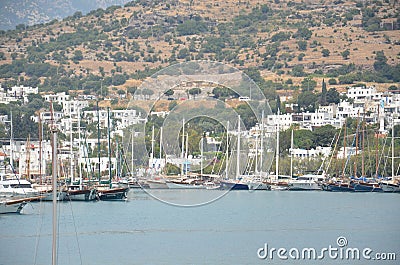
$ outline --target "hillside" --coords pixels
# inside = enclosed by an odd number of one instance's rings
[[[26,25],[31,26],[36,24],[47,23],[55,19],[60,20],[77,12],[85,14],[93,10],[100,8],[106,9],[108,7],[112,5],[122,5],[130,1],[128,0],[2,0],[0,3],[0,29],[5,30],[14,29],[18,26]]]
[[[230,0],[219,2],[209,0],[155,1],[139,0],[128,3],[123,7],[114,6],[89,12],[85,17],[79,12],[60,21],[53,21],[47,24],[31,26],[0,33],[0,82],[7,87],[15,84],[38,85],[42,91],[72,91],[82,89],[87,93],[93,93],[102,96],[112,96],[137,86],[136,80],[141,80],[158,69],[180,61],[195,60],[216,60],[253,73],[260,72],[264,80],[256,80],[270,99],[274,98],[275,90],[298,91],[305,79],[316,81],[318,91],[324,78],[332,86],[342,90],[345,85],[359,83],[377,84],[379,89],[385,89],[400,81],[400,27],[399,4],[397,0],[354,1],[330,0],[313,1],[287,0],[272,0],[261,2],[257,0],[237,1]]]

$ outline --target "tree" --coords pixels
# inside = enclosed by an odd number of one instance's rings
[[[342,58],[346,60],[349,59],[350,52],[347,48],[345,51],[341,52],[341,56],[344,57]]]
[[[83,59],[83,56],[82,51],[79,50],[75,50],[74,53],[74,57],[73,55],[72,60],[76,63],[77,63]]]
[[[305,91],[300,94],[299,94],[297,102],[300,110],[304,111],[313,112],[315,111],[315,105],[317,102],[317,97],[313,92],[309,91]]]
[[[317,82],[311,78],[309,77],[306,78],[305,77],[301,83],[301,86],[304,92],[305,91],[313,91],[315,88],[317,84]]]
[[[131,94],[132,95],[134,95],[137,90],[137,87],[135,86],[131,87],[129,87],[127,88],[127,92]]]
[[[307,50],[307,41],[301,40],[297,42],[298,48],[300,51],[304,51]]]
[[[385,56],[383,51],[378,51],[377,53],[376,51],[375,61],[373,65],[375,70],[378,71],[383,71],[387,70],[387,60],[386,56]]]
[[[313,132],[313,137],[315,146],[322,146],[326,147],[330,146],[331,143],[336,133],[337,129],[335,128],[331,125],[326,125],[324,126],[315,128]]]
[[[297,31],[293,36],[297,39],[302,39],[306,40],[310,39],[312,35],[312,31],[307,28],[302,27],[297,30]]]
[[[248,104],[241,104],[235,108],[236,111],[240,116],[244,123],[246,128],[248,129],[256,125],[257,121],[257,119],[252,110]]]
[[[331,85],[337,85],[337,80],[334,78],[332,78],[328,80],[328,84]]]
[[[179,50],[177,57],[179,59],[184,59],[190,56],[190,53],[188,49],[186,48],[181,48],[183,49]]]
[[[329,105],[329,103],[333,103],[338,104],[340,101],[340,95],[338,91],[334,88],[331,88],[327,91],[326,96],[326,101]]]
[[[190,89],[189,89],[188,93],[194,97],[195,100],[196,96],[197,95],[201,93],[201,89],[197,87],[195,87]]]
[[[326,97],[327,91],[326,84],[324,80],[324,78],[322,82],[322,87],[320,96],[319,101],[320,105],[324,105],[322,106],[326,105],[327,101],[326,103]]]
[[[316,147],[315,145],[314,136],[311,130],[295,130],[294,133],[294,145],[299,148],[308,149],[314,148]]]
[[[300,53],[297,58],[298,58],[298,61],[302,61],[305,56],[305,53]]]
[[[321,52],[323,57],[329,57],[330,53],[331,52],[327,49],[323,49]]]
[[[172,89],[168,89],[168,90],[164,92],[164,95],[168,97],[172,96],[174,94],[174,90]]]
[[[149,99],[151,95],[155,94],[154,93],[154,91],[150,89],[146,88],[144,88],[141,92],[143,96],[147,99]]]
[[[291,75],[295,77],[301,77],[306,75],[306,73],[304,71],[304,66],[302,65],[296,65],[292,68],[291,73]]]
[[[238,94],[232,90],[226,87],[215,87],[212,92],[216,98],[225,98],[234,97],[238,97]]]

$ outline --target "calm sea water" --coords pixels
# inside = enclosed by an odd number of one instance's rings
[[[267,191],[252,192],[244,191],[232,191],[210,203],[194,207],[184,207],[174,206],[160,201],[140,190],[130,190],[128,202],[64,202],[59,204],[59,231],[58,264],[245,264],[399,264],[400,256],[400,194],[307,192]],[[14,265],[21,264],[51,264],[51,234],[52,228],[51,213],[52,207],[50,202],[27,204],[22,215],[0,215],[0,264]],[[337,240],[340,236],[345,237],[347,242],[346,246],[359,249],[370,248],[376,253],[396,253],[398,261],[359,260],[331,259],[326,252],[323,260],[295,260],[291,258],[283,260],[277,257],[261,259],[257,256],[258,249],[267,244],[269,248],[302,249],[313,248],[319,251],[330,246],[338,248]],[[217,198],[222,195],[220,191],[202,190],[155,190],[152,195],[170,203],[181,204],[197,204]]]

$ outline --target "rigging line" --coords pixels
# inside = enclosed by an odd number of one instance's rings
[[[372,165],[372,161],[371,156],[372,155],[370,151],[371,150],[370,143],[370,136],[369,138],[367,133],[367,141],[368,157],[368,164],[369,164],[368,166],[369,170],[367,171],[371,172]],[[369,131],[373,131],[373,135],[375,135],[375,131],[371,130]]]
[[[385,141],[384,141],[382,150],[380,156],[379,154],[378,167],[378,172],[379,170],[379,166],[381,162],[382,158],[383,160],[384,152],[387,140],[387,137],[385,137]],[[378,146],[379,148],[379,143]]]
[[[340,138],[340,134],[341,134],[342,126],[339,132],[339,133],[335,133],[335,134],[333,138],[330,146],[332,146],[333,141],[336,139],[334,147],[332,151],[332,154],[330,158],[326,169],[325,168],[325,172],[328,172],[329,169],[334,155],[335,153],[339,138]]]
[[[358,135],[360,124],[358,121],[358,127],[357,125],[356,131],[354,135],[353,141],[351,146],[354,146],[355,145],[355,141]],[[346,168],[351,156],[352,154],[353,156],[353,151],[350,151],[347,157],[345,165],[344,169],[345,168]]]
[[[83,264],[82,261],[81,249],[80,247],[78,235],[76,223],[74,214],[71,200],[70,198],[69,202],[73,223],[75,234],[76,241],[78,249],[79,258],[80,262],[81,265]]]
[[[40,205],[39,210],[39,215],[41,216],[40,221],[38,224],[37,231],[37,235],[35,243],[35,248],[33,264],[36,265],[39,245],[42,229],[44,221],[44,216],[45,216],[42,210],[43,210],[44,205],[43,200],[40,200],[39,205]]]
[[[128,173],[132,176],[131,173],[131,171],[127,162],[127,159],[125,154],[124,149],[122,146],[120,151],[123,159],[122,160],[122,167],[126,166],[125,167]]]
[[[383,175],[386,175],[387,171],[387,166],[389,159],[388,160],[392,147],[391,149],[391,144],[387,150],[387,155],[385,155],[387,156],[383,155],[384,149],[382,152],[383,157],[384,161],[383,171]],[[385,143],[385,147],[387,142],[387,138],[386,136]]]

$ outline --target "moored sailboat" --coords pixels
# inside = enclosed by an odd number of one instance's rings
[[[108,122],[108,148],[109,166],[108,164],[109,170],[109,178],[108,182],[109,182],[108,186],[99,186],[98,189],[98,195],[100,200],[124,200],[127,198],[127,194],[129,190],[129,187],[119,187],[113,188],[112,185],[112,173],[111,152],[111,147],[110,130],[111,126],[110,122],[110,118],[109,107],[107,112]],[[100,171],[99,174],[100,176]]]

